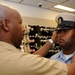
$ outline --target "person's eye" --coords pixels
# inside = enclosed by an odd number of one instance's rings
[[[67,30],[63,32],[65,32],[66,33],[70,31],[68,30]]]

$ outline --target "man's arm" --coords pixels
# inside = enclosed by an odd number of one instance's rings
[[[48,51],[53,47],[52,43],[49,41],[47,42],[46,43],[46,44],[38,50],[35,52],[34,53],[34,54],[38,54],[42,56],[45,56]],[[51,38],[55,44],[57,40],[57,32],[55,32],[57,31],[53,32],[52,38]]]
[[[47,41],[45,45],[35,52],[34,53],[34,54],[38,54],[42,56],[45,56],[46,54],[49,50],[50,49],[52,48],[52,44],[48,41],[48,43]]]
[[[52,48],[53,45],[48,41],[49,42],[45,42],[47,43],[33,54],[40,54],[41,56],[45,56],[45,55],[48,51],[48,50]],[[75,56],[74,54],[72,61],[72,63],[70,64],[66,64],[68,69],[68,75],[75,75]],[[52,39],[55,44],[57,41],[57,32],[54,32],[51,39]]]

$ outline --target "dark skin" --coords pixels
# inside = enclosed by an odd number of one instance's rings
[[[59,44],[63,50],[64,54],[68,55],[73,53],[75,49],[75,41],[74,43],[75,39],[75,29],[71,29],[63,31],[58,31],[58,42]]]
[[[25,31],[22,25],[20,24],[22,24],[22,20],[20,14],[15,10],[10,8],[3,5],[0,5],[0,41],[3,41],[8,43],[11,44],[17,48],[19,48],[24,35],[24,31]],[[42,54],[44,55],[48,50],[52,48],[52,44],[49,42],[47,42],[43,47],[38,50],[35,54],[40,54],[40,52],[44,52]],[[75,70],[74,72],[75,68],[75,56],[74,56],[71,64],[68,65],[66,64],[68,68],[68,75],[75,75]],[[56,42],[55,37],[52,37],[52,39],[55,43]],[[56,36],[55,34],[54,36]]]

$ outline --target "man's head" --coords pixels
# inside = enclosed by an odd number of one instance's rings
[[[0,5],[0,41],[4,41],[14,45],[14,46],[18,48],[20,45],[24,35],[24,29],[22,25],[20,24],[22,24],[22,20],[20,14],[15,10],[6,6],[2,5]]]
[[[58,42],[61,47],[65,48],[74,47],[75,45],[75,15],[74,14],[66,13],[63,13],[59,14],[56,18],[57,26],[56,30],[58,33]]]

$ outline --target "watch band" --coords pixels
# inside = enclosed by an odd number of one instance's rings
[[[53,46],[54,48],[55,45],[52,39],[49,39],[49,41]]]

